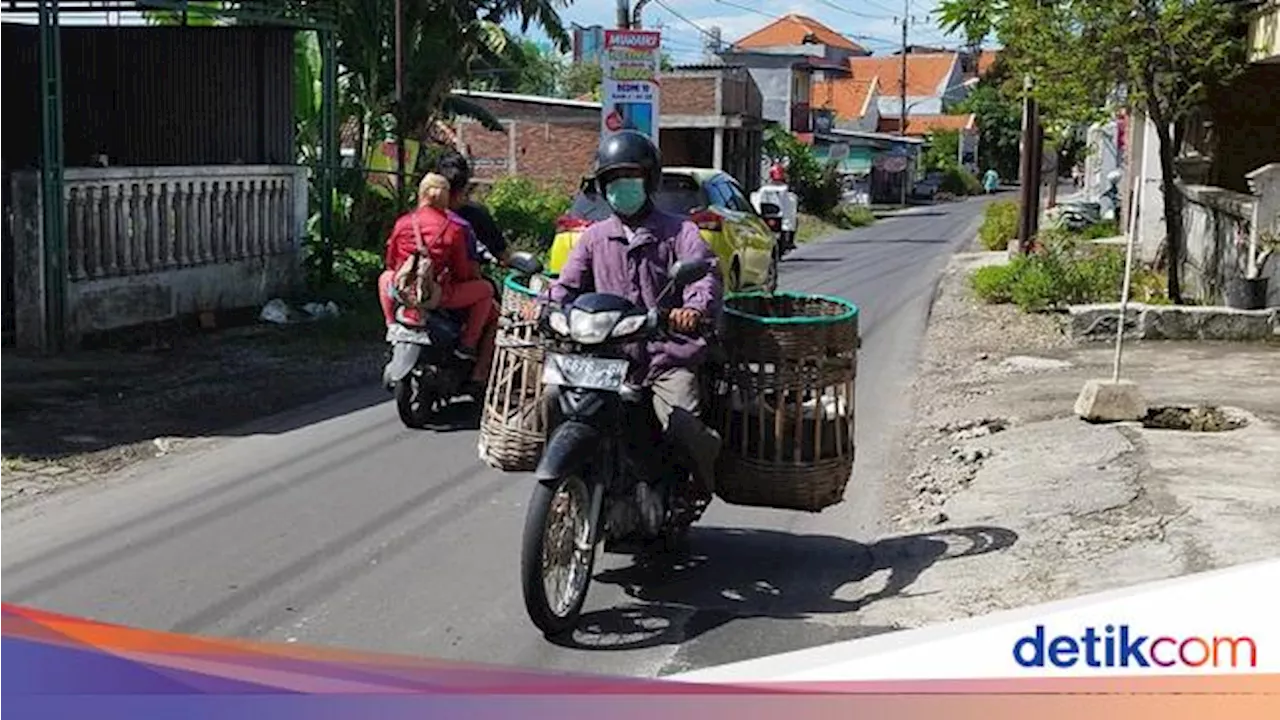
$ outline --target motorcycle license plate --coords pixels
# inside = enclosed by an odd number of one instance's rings
[[[544,384],[610,391],[619,391],[623,388],[628,368],[628,362],[624,360],[547,353],[542,380]]]
[[[411,329],[397,324],[388,326],[386,337],[386,342],[393,344],[396,343],[408,343],[422,345],[432,345],[431,339],[428,332]]]

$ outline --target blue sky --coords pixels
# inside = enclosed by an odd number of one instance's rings
[[[818,20],[878,54],[883,54],[901,45],[901,29],[893,20],[903,14],[904,0],[650,0],[641,13],[645,28],[657,27],[663,32],[664,48],[677,63],[701,61],[704,31],[719,26],[723,42],[730,43],[788,13],[802,14]],[[911,0],[911,15],[917,20],[908,32],[911,44],[936,44],[957,45],[957,39],[944,36],[933,15],[938,0]],[[562,14],[566,21],[586,25],[598,24],[611,27],[615,24],[616,0],[576,0]]]
[[[643,10],[644,27],[663,31],[664,50],[678,63],[702,61],[705,31],[719,26],[723,42],[728,44],[788,13],[802,14],[818,20],[878,54],[890,52],[901,44],[901,31],[894,18],[903,14],[904,0],[650,0]],[[943,36],[933,15],[939,0],[909,0],[914,23],[909,30],[909,41],[913,44],[956,46],[958,39]],[[614,26],[616,14],[616,0],[575,0],[562,14],[567,24]],[[88,19],[72,15],[63,18],[64,24],[102,23],[106,12]],[[120,24],[136,24],[142,22],[135,12],[111,13]],[[546,40],[545,35],[537,31],[530,35],[536,40]],[[513,22],[511,30],[519,31]]]

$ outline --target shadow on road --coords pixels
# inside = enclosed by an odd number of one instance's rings
[[[925,211],[917,212],[905,211],[887,215],[883,219],[905,218],[926,217],[944,217],[952,214],[944,211],[935,211]]]
[[[932,245],[947,244],[953,241],[949,239],[896,238],[895,238],[853,238],[844,240],[833,240],[826,244],[833,245],[872,245],[895,244],[925,244]]]
[[[1001,527],[975,526],[885,539],[869,545],[831,536],[800,536],[774,531],[721,528],[693,528],[686,553],[637,563],[629,567],[600,573],[596,581],[618,585],[639,604],[584,614],[573,634],[552,640],[560,646],[584,650],[621,651],[687,643],[698,636],[732,622],[757,618],[803,621],[810,615],[856,612],[879,600],[910,596],[906,590],[934,563],[1005,550],[1018,541],[1017,533]],[[844,599],[842,589],[884,571],[889,573],[881,589]]]

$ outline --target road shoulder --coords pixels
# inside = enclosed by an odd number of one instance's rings
[[[872,625],[892,620],[906,626],[917,626],[1272,557],[1280,540],[1280,485],[1274,481],[1274,467],[1280,467],[1280,348],[1266,344],[1137,343],[1125,351],[1125,376],[1138,381],[1152,406],[1192,406],[1209,403],[1248,421],[1243,428],[1222,432],[1190,432],[1144,427],[1140,424],[1092,425],[1074,418],[1073,403],[1086,379],[1109,376],[1113,349],[1106,344],[1076,345],[1066,336],[1059,316],[1022,314],[1010,307],[981,305],[970,293],[967,279],[974,266],[1001,261],[1001,253],[957,254],[941,280],[913,387],[914,417],[906,432],[903,456],[889,482],[896,532],[947,535],[950,528],[984,527],[1017,539],[1000,552],[975,553],[927,568],[908,596],[867,607],[861,620]]]
[[[260,324],[199,333],[173,333],[141,347],[81,351],[55,357],[23,357],[6,351],[4,359],[3,458],[3,508],[8,509],[69,488],[83,486],[159,458],[170,458],[205,447],[209,438],[235,434],[247,423],[305,406],[349,388],[376,382],[384,351],[378,319],[366,313],[298,325],[276,326]]]

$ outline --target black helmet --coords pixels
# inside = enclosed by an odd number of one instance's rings
[[[603,176],[610,171],[623,168],[637,168],[644,171],[646,190],[650,193],[655,192],[660,184],[662,163],[658,149],[646,135],[633,130],[624,130],[608,137],[602,141],[597,152],[595,175],[597,187],[600,192],[605,191],[600,182]]]

